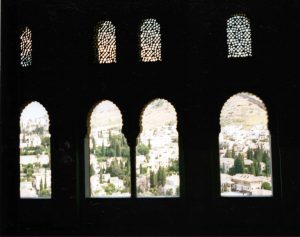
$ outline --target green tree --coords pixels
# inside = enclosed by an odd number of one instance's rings
[[[251,148],[250,147],[247,151],[247,159],[253,160],[253,152]]]
[[[100,169],[99,174],[99,181],[101,185],[103,182],[103,171],[104,170]]]
[[[166,192],[167,197],[168,196],[172,196],[173,194],[173,190],[172,189],[168,189]]]
[[[105,188],[105,190],[106,194],[111,195],[115,192],[115,186],[113,184],[109,183]]]
[[[261,175],[261,167],[259,161],[255,160],[254,161],[253,165],[254,164],[255,175],[257,176]]]
[[[34,155],[41,155],[43,151],[43,148],[41,146],[37,146],[35,147],[34,148]]]
[[[45,176],[44,188],[46,191],[47,187],[47,181]]]
[[[143,144],[139,144],[137,147],[136,152],[137,150],[137,155],[142,155],[147,156],[145,155],[149,154],[149,150],[148,146],[147,146]]]
[[[93,165],[91,163],[90,165],[90,176],[96,175],[94,174],[96,173]]]
[[[236,158],[234,146],[232,146],[231,154],[231,158]]]
[[[232,158],[232,153],[228,148],[225,153],[225,158]]]
[[[42,137],[41,141],[41,145],[44,147],[49,147],[50,145],[50,137],[46,136],[47,137]]]
[[[177,160],[171,160],[171,163],[169,167],[168,166],[168,170],[171,174],[172,173],[178,174],[179,172],[179,161]]]
[[[107,168],[107,172],[110,173],[111,176],[114,177],[118,177],[123,178],[124,174],[124,170],[121,169],[119,164],[115,158],[111,163],[111,165]]]
[[[39,186],[40,190],[38,191],[42,192],[43,188],[43,182],[41,178]]]
[[[128,190],[129,192],[130,186],[130,177],[131,176],[128,175],[124,176],[123,180],[124,184],[124,185]]]
[[[28,164],[24,166],[23,171],[26,175],[27,178],[31,178],[34,172],[33,164]]]
[[[235,159],[234,164],[234,170],[235,174],[242,173],[244,173],[244,160],[240,155],[239,157]]]
[[[128,146],[126,145],[122,147],[121,148],[121,156],[127,158],[131,157],[130,156],[130,151]]]
[[[91,139],[92,143],[92,147],[91,152],[94,154],[96,154],[96,142],[93,136]]]
[[[46,174],[46,169],[45,168],[44,178],[45,182],[44,183],[44,188],[46,191],[47,187]]]
[[[142,168],[142,164],[140,164],[139,168],[139,172],[141,175],[143,171]]]
[[[157,174],[153,171],[150,171],[150,188],[152,188],[156,187],[158,182],[157,178]]]
[[[101,152],[101,156],[104,156],[105,158],[106,154],[106,149],[104,145],[104,143],[102,140]]]
[[[179,196],[180,194],[180,189],[178,185],[176,188],[176,196]]]
[[[249,168],[249,174],[255,175],[255,168],[253,163],[252,163]]]
[[[159,167],[157,174],[158,187],[159,186],[164,186],[166,182],[166,173],[165,168],[161,167]]]
[[[266,176],[270,176],[271,172],[271,160],[269,156],[266,160],[266,170],[265,170],[266,172]]]
[[[272,190],[272,188],[270,184],[271,183],[265,182],[263,184],[262,182],[261,188],[267,190]]]
[[[116,144],[116,156],[119,157],[120,157],[121,154],[120,149],[120,145],[118,144]]]

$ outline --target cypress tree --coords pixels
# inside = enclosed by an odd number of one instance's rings
[[[165,168],[162,168],[162,175],[161,173],[162,177],[162,186],[165,186],[166,182],[166,173]]]
[[[244,163],[243,158],[239,157],[235,159],[234,164],[234,168],[235,174],[240,173],[244,173]]]
[[[154,172],[152,171],[150,171],[150,188],[154,188],[155,187],[154,180]]]
[[[151,145],[150,138],[148,140],[148,145],[149,151],[151,149]]]
[[[40,186],[39,184],[40,188],[40,192],[42,192],[43,188],[43,183],[41,178],[40,182]]]
[[[143,174],[142,164],[141,163],[139,168],[140,170],[140,174]]]
[[[159,168],[157,172],[157,182],[159,186],[162,185],[162,177],[161,168],[159,165]]]
[[[101,168],[100,170],[100,175],[99,180],[101,185],[103,182],[103,172]]]

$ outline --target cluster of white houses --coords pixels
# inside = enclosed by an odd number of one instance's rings
[[[105,173],[101,174],[101,181],[100,178],[100,170],[106,170],[109,166],[110,168],[111,164],[114,160],[120,163],[121,161],[123,164],[123,166],[125,166],[125,162],[128,162],[126,158],[120,157],[111,157],[102,162],[98,162],[96,155],[90,154],[90,166],[94,169],[95,173],[94,174],[90,176],[90,196],[93,197],[106,196],[110,195],[117,196],[130,196],[130,193],[128,191],[124,192],[125,185],[123,180],[118,177],[114,177],[109,173]],[[110,183],[114,186],[114,190],[112,194],[107,193],[106,188],[107,188]]]
[[[49,124],[49,120],[47,115],[41,117],[33,119],[29,119],[28,121],[21,121],[20,126],[21,130],[20,135],[20,149],[22,149],[28,147],[34,147],[41,146],[42,142],[42,137],[50,137],[50,135],[48,131]],[[37,133],[37,132],[38,127],[41,131],[42,135]]]
[[[219,136],[219,142],[221,146],[222,144],[223,149],[220,149],[220,157],[222,158],[225,156],[226,150],[234,148],[236,155],[240,153],[246,157],[246,152],[247,154],[248,149],[257,149],[260,145],[264,150],[269,151],[270,149],[270,136],[269,131],[266,126],[262,125],[255,125],[250,128],[252,129],[243,129],[243,125],[228,125],[223,127]]]
[[[137,186],[143,195],[147,196],[152,194],[146,192],[150,186],[149,177],[150,179],[150,171],[154,172],[158,171],[159,167],[167,168],[174,162],[179,162],[178,157],[178,133],[176,129],[176,124],[174,123],[172,124],[165,124],[165,125],[150,129],[147,129],[142,132],[140,136],[140,142],[145,145],[150,145],[149,153],[147,157],[144,155],[140,155],[136,156],[137,178]],[[176,191],[179,186],[179,173],[166,176],[166,183],[162,189],[162,193],[171,192],[174,196],[176,193]],[[140,168],[147,169],[147,174],[141,174]]]

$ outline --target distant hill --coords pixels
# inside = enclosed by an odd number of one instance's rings
[[[173,125],[177,123],[177,117],[176,112],[174,108],[168,101],[161,99],[157,99],[147,106],[143,113],[143,123],[142,125],[143,129],[151,129],[165,125]]]
[[[243,125],[243,129],[251,128],[252,126],[261,124],[266,126],[268,122],[267,113],[265,106],[259,98],[248,93],[239,93],[228,100],[223,107],[221,112],[220,121],[222,127],[228,125]]]
[[[108,129],[118,127],[122,128],[122,116],[120,111],[116,105],[109,101],[104,101],[95,107],[91,116],[91,120],[90,122],[91,128],[99,127],[104,129]]]

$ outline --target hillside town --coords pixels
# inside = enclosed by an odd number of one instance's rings
[[[110,101],[103,101],[95,107],[91,116],[90,127],[91,127],[89,139],[90,155],[90,165],[89,169],[90,177],[90,197],[128,197],[131,195],[130,188],[130,152],[125,138],[121,131],[122,127],[122,116],[118,108]]]
[[[221,184],[221,196],[272,196],[272,170],[270,144],[270,134],[267,125],[267,119],[266,110],[258,98],[247,93],[241,93],[229,99],[224,106],[221,115],[221,131],[219,135],[219,148],[220,162]]]
[[[42,112],[41,116],[27,119],[21,116],[20,125],[21,132],[20,133],[20,198],[51,198],[51,179],[50,156],[50,146],[49,121],[48,116],[42,107],[41,108]],[[39,107],[40,105],[34,102],[24,108],[30,111],[31,107]]]
[[[164,196],[174,197],[179,196],[179,178],[178,139],[176,111],[170,103],[162,99],[157,99],[147,106],[143,113],[142,122],[142,131],[138,139],[138,144],[136,150],[136,158],[137,192],[139,197],[147,197],[151,196],[166,197]]]
[[[173,107],[165,100],[156,100],[147,107],[143,114],[143,130],[138,139],[136,150],[136,181],[138,197],[159,196],[179,196],[179,175],[178,152],[178,136],[176,128],[176,113]],[[122,118],[119,109],[112,102],[104,101],[96,106],[91,116],[89,141],[90,153],[90,197],[127,197],[131,195],[130,184],[130,152],[124,136],[121,131],[122,127]]]

